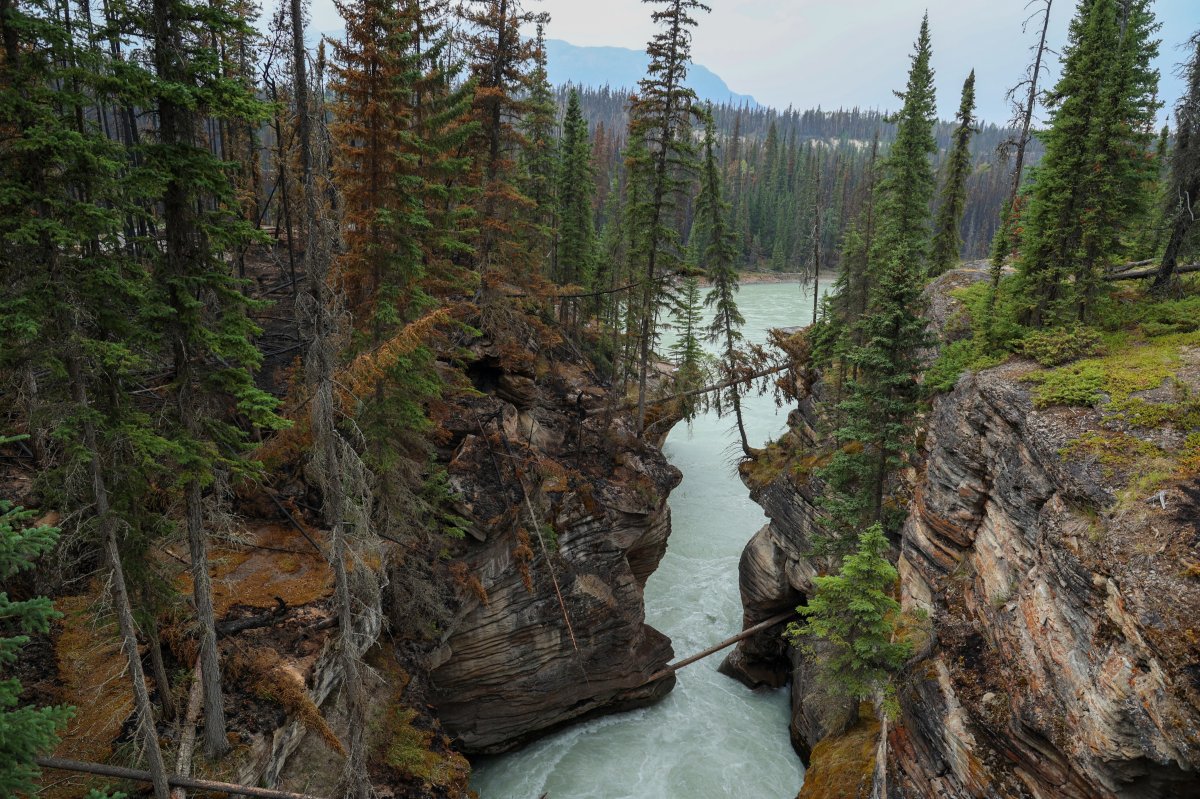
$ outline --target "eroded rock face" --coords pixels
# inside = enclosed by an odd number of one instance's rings
[[[656,448],[635,438],[628,414],[608,414],[603,394],[576,369],[561,364],[535,380],[533,374],[495,375],[496,392],[461,404],[447,426],[455,436],[449,467],[451,488],[461,499],[461,514],[473,521],[459,608],[429,660],[430,698],[442,723],[464,752],[489,753],[505,751],[574,720],[651,703],[671,690],[673,677],[645,685],[647,678],[666,665],[673,655],[669,639],[644,623],[643,587],[664,553],[671,522],[666,498],[681,477]]]
[[[1200,585],[1194,565],[1200,555],[1200,484],[1175,481],[1159,496],[1138,495],[1136,476],[1093,458],[1081,460],[1073,443],[1117,430],[1111,414],[1096,408],[1034,408],[1029,384],[1020,379],[1036,365],[1016,362],[962,378],[953,392],[936,400],[924,427],[924,447],[906,476],[915,498],[898,544],[902,602],[909,622],[927,617],[929,630],[899,681],[900,718],[888,726],[886,779],[877,778],[871,795],[905,799],[1185,799],[1200,797]],[[740,580],[747,627],[805,599],[818,570],[831,567],[808,558],[818,518],[812,501],[819,491],[802,459],[815,451],[820,382],[815,397],[802,394],[784,444],[795,452],[791,462],[751,493],[772,520],[743,552]],[[802,758],[821,757],[816,744],[844,737],[854,709],[826,692],[809,662],[770,632],[741,643],[722,668],[749,685],[792,683],[792,738]],[[1200,352],[1182,352],[1181,365],[1168,384],[1200,392]],[[1164,450],[1177,449],[1182,432],[1169,426],[1129,434]],[[948,340],[956,317],[954,302],[933,303],[939,336]],[[952,288],[983,273],[968,268],[934,284]]]
[[[967,377],[936,406],[929,422],[928,465],[904,533],[900,566],[905,605],[931,613],[937,641],[928,656],[913,666],[902,691],[903,723],[892,736],[893,796],[1200,797],[1200,696],[1194,675],[1200,658],[1200,584],[1181,573],[1177,547],[1196,544],[1196,510],[1182,491],[1167,492],[1167,509],[1135,500],[1123,511],[1096,513],[1115,504],[1114,487],[1101,464],[1072,461],[1061,454],[1070,441],[1100,423],[1097,411],[1065,408],[1034,410],[1018,363]]]

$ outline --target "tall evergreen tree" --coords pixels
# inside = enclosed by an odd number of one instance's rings
[[[934,226],[934,235],[929,272],[934,275],[941,274],[956,265],[961,256],[962,242],[960,227],[967,197],[967,181],[972,169],[970,142],[976,128],[975,111],[975,73],[973,69],[964,83],[956,123],[953,144],[948,160],[945,182],[942,189],[937,217]]]
[[[867,309],[855,324],[862,344],[846,348],[844,358],[855,372],[837,409],[843,424],[834,433],[840,449],[822,473],[831,490],[823,502],[832,522],[831,548],[841,552],[854,543],[850,535],[865,523],[885,521],[884,497],[888,476],[901,465],[900,455],[911,446],[913,420],[920,395],[916,378],[921,369],[918,353],[927,343],[921,300],[929,242],[928,218],[934,178],[930,157],[936,151],[932,133],[935,116],[935,101],[928,18],[924,18],[911,62],[902,110],[896,116],[897,138],[884,164],[877,199],[878,231],[869,255],[870,285]]]
[[[702,396],[688,393],[703,386],[706,380],[705,354],[701,341],[702,337],[703,307],[698,279],[692,275],[683,279],[682,285],[673,304],[672,311],[677,336],[669,351],[675,364],[674,391],[684,397],[680,400],[682,417],[690,422],[702,408]]]
[[[1145,206],[1144,180],[1154,161],[1146,156],[1156,104],[1157,72],[1150,66],[1159,44],[1151,37],[1157,28],[1147,0],[1085,0],[1071,23],[1061,76],[1051,96],[1053,119],[1043,138],[1046,149],[1023,221],[1019,263],[1024,321],[1040,326],[1068,324],[1086,317],[1105,268],[1125,256],[1123,240],[1131,225],[1144,221]]]
[[[228,751],[208,559],[204,493],[222,473],[243,476],[252,473],[245,432],[219,409],[230,405],[253,424],[269,430],[278,426],[274,398],[257,388],[251,374],[262,358],[252,339],[258,331],[248,318],[249,303],[231,269],[231,255],[246,246],[252,234],[248,225],[229,210],[236,202],[226,164],[198,139],[199,121],[205,117],[242,124],[264,119],[266,109],[254,99],[252,87],[212,66],[223,63],[219,44],[242,30],[245,22],[213,6],[176,0],[155,0],[150,38],[157,84],[154,97],[158,119],[157,143],[146,148],[149,163],[163,187],[162,208],[163,242],[154,274],[163,305],[163,321],[174,369],[174,414],[168,434],[180,441],[179,482],[183,492],[196,608],[200,625],[200,657],[204,686],[204,744],[211,758]]]
[[[572,90],[569,96],[558,155],[556,198],[559,216],[556,281],[562,284],[586,285],[598,290],[607,287],[593,284],[595,253],[594,214],[593,205],[595,189],[591,147],[587,124],[582,115],[577,91]]]
[[[1200,206],[1200,31],[1191,38],[1192,51],[1186,70],[1187,81],[1186,90],[1175,109],[1176,127],[1174,147],[1171,152],[1167,193],[1169,234],[1154,284],[1155,290],[1162,290],[1171,283],[1180,255],[1188,245],[1194,226],[1197,210]]]
[[[147,230],[145,191],[144,175],[125,172],[127,153],[101,129],[101,121],[90,114],[94,104],[118,89],[146,106],[145,88],[155,79],[137,67],[117,72],[96,47],[80,47],[54,5],[33,2],[0,12],[0,129],[6,133],[0,154],[0,232],[5,242],[21,244],[0,249],[0,342],[0,375],[34,375],[43,407],[31,409],[31,428],[50,427],[61,444],[47,468],[48,487],[66,517],[79,520],[71,532],[79,541],[94,541],[107,576],[138,719],[137,734],[142,742],[157,799],[167,799],[169,790],[126,577],[123,549],[135,560],[155,522],[145,499],[152,486],[170,481],[161,464],[179,454],[173,444],[158,437],[152,420],[137,405],[127,386],[138,383],[162,345],[162,335],[148,317],[157,306],[142,260],[139,233]],[[128,27],[132,20],[114,14],[110,21]]]
[[[637,429],[640,436],[645,427],[648,373],[657,335],[657,319],[663,295],[662,279],[681,263],[680,231],[672,224],[675,207],[688,184],[695,150],[687,135],[697,102],[695,92],[684,84],[690,59],[691,30],[697,23],[692,14],[710,9],[696,0],[642,0],[663,7],[652,12],[652,22],[660,28],[646,47],[650,60],[647,76],[639,82],[638,94],[631,101],[628,156],[631,182],[639,187],[638,199],[627,206],[631,228],[631,255],[638,263],[637,271],[642,282],[638,324],[638,404]]]
[[[722,194],[721,168],[716,153],[716,133],[710,107],[705,115],[700,191],[696,201],[696,222],[692,235],[703,243],[701,262],[706,271],[711,287],[705,299],[705,305],[713,309],[713,317],[708,328],[708,340],[719,346],[725,379],[731,380],[748,370],[744,352],[740,347],[743,338],[740,328],[746,323],[737,305],[738,273],[735,265],[736,247],[728,218],[731,209]],[[753,453],[746,433],[741,404],[741,385],[734,385],[715,395],[717,410],[722,411],[722,404],[727,402],[733,410],[743,452],[749,458]]]
[[[478,156],[481,171],[476,259],[479,271],[492,281],[501,276],[526,285],[542,267],[544,258],[533,246],[537,237],[533,222],[537,209],[533,200],[523,191],[519,165],[529,143],[520,124],[528,115],[535,90],[533,77],[537,56],[536,43],[522,37],[521,28],[549,21],[547,16],[524,10],[521,0],[465,0],[460,12],[466,25],[465,45],[475,90],[475,109],[479,123]]]

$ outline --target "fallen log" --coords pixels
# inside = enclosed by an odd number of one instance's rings
[[[680,393],[657,398],[647,397],[646,402],[647,406],[659,405],[668,402],[700,395],[717,391],[785,371],[795,366],[793,361],[785,364],[760,370],[753,373]],[[620,406],[615,410],[620,411],[631,410],[637,408],[637,401],[631,401]]]
[[[196,790],[218,792],[261,799],[322,799],[310,795],[179,776],[170,774],[167,781],[170,786]],[[148,771],[54,757],[38,757],[35,762],[42,768],[69,771],[143,782],[153,782]]]
[[[281,597],[275,596],[276,606],[270,610],[262,614],[229,621],[223,621],[216,624],[216,632],[219,637],[226,637],[247,630],[272,626],[284,617],[289,609],[287,604]]]
[[[671,665],[648,678],[642,685],[646,685],[670,675],[685,667],[720,651],[740,641],[789,619],[796,615],[793,610],[780,614],[753,626],[697,654]]]
[[[1160,271],[1158,267],[1148,269],[1143,269],[1132,271],[1120,271],[1113,273],[1109,273],[1104,276],[1105,281],[1119,281],[1157,277]],[[1200,263],[1178,266],[1174,269],[1173,274],[1176,275],[1196,272],[1200,272]]]

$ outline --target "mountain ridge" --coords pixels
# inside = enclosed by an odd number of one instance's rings
[[[549,81],[555,85],[572,84],[600,88],[606,85],[615,88],[633,88],[646,73],[648,57],[644,51],[614,46],[578,46],[561,39],[546,39]],[[742,104],[759,105],[753,96],[733,91],[721,77],[705,66],[693,62],[689,68],[687,83],[701,99],[719,103],[729,101],[736,105]]]

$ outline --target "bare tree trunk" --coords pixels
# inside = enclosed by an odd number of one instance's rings
[[[83,426],[83,444],[90,454],[89,469],[96,515],[100,524],[104,557],[111,574],[111,592],[134,695],[135,709],[145,746],[148,765],[152,777],[156,799],[169,799],[169,788],[152,706],[146,684],[137,639],[137,633],[117,542],[115,519],[111,516],[109,494],[97,447],[97,439],[93,422],[85,414]],[[67,363],[73,401],[82,412],[89,407],[79,356],[74,353],[68,356]]]
[[[368,799],[371,793],[366,760],[366,713],[349,570],[346,531],[348,505],[346,485],[348,466],[343,457],[344,451],[353,456],[335,426],[335,363],[338,328],[337,298],[332,295],[327,280],[331,260],[329,249],[329,213],[319,200],[323,195],[317,186],[316,173],[328,169],[324,146],[314,150],[311,141],[300,146],[311,154],[303,174],[307,221],[306,265],[308,301],[312,338],[305,360],[305,371],[312,397],[309,408],[313,439],[312,456],[317,465],[317,481],[322,493],[323,516],[332,536],[328,559],[335,578],[335,597],[340,630],[339,653],[344,675],[349,735],[343,778],[344,795],[349,799]],[[317,75],[317,99],[309,121],[299,129],[302,137],[311,137],[312,121],[322,124],[321,77]]]
[[[156,619],[152,609],[147,608],[147,614],[148,618],[146,635],[154,681],[159,695],[159,702],[164,720],[170,722],[174,721],[177,715],[170,682],[165,666],[162,651],[161,640]]]
[[[1010,208],[1015,208],[1016,202],[1020,187],[1027,145],[1030,140],[1033,115],[1037,100],[1037,90],[1046,48],[1046,42],[1053,0],[1044,0],[1045,6],[1041,31],[1032,71],[1029,78],[1029,89],[1023,111],[1021,133],[1017,145],[1013,177],[1009,197]]]
[[[199,658],[203,679],[204,713],[203,741],[206,754],[212,759],[227,753],[230,747],[226,734],[219,652],[217,646],[211,581],[208,569],[207,538],[202,512],[201,486],[198,480],[190,480],[185,487],[189,551],[194,589],[193,593],[200,630]]]

